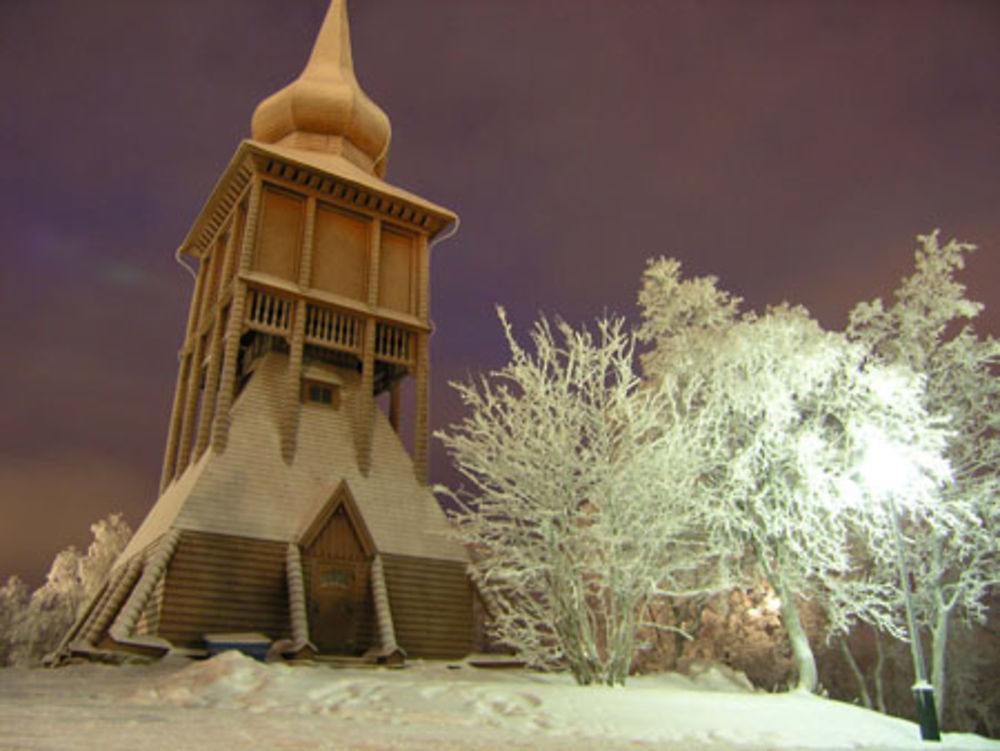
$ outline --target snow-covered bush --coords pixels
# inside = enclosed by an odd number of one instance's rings
[[[899,502],[918,506],[947,478],[948,466],[942,455],[946,433],[941,420],[924,409],[922,379],[906,367],[892,368],[870,360],[864,347],[851,343],[841,334],[822,330],[804,309],[781,304],[760,315],[739,313],[740,300],[717,288],[715,278],[682,280],[678,261],[661,259],[648,266],[640,294],[644,320],[638,335],[654,347],[642,360],[647,378],[684,407],[680,420],[697,424],[703,468],[698,481],[692,519],[701,527],[714,548],[750,554],[753,566],[733,569],[751,585],[763,575],[778,596],[782,622],[789,636],[798,672],[799,688],[817,690],[816,662],[799,614],[800,598],[821,599],[831,631],[844,630],[855,617],[887,624],[898,593],[891,583],[865,580],[853,556],[859,538],[872,550],[887,551],[892,542],[890,518],[866,471],[873,448],[905,456],[910,468]]]
[[[460,510],[455,516],[458,534],[473,554],[473,575],[492,607],[490,628],[494,636],[535,667],[569,667],[578,683],[624,683],[633,658],[638,619],[648,599],[658,591],[697,590],[701,585],[701,568],[711,554],[689,524],[689,505],[698,473],[699,451],[687,423],[666,419],[678,409],[666,394],[643,388],[633,368],[633,343],[621,320],[600,319],[595,333],[542,319],[531,332],[533,353],[519,346],[501,309],[500,316],[512,357],[508,365],[473,382],[455,385],[468,412],[464,420],[438,433],[469,487],[450,495]]]
[[[81,611],[98,591],[112,564],[133,533],[121,514],[114,514],[93,524],[90,528],[94,538],[86,553],[82,554],[72,546],[57,554],[51,566],[45,583],[27,598],[24,584],[12,577],[0,593],[0,655],[4,655],[6,664],[35,665],[48,653],[55,649]]]

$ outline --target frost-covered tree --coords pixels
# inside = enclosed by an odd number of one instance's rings
[[[881,361],[904,365],[925,376],[925,408],[950,417],[947,454],[952,470],[952,482],[943,488],[925,517],[911,520],[907,528],[907,560],[913,575],[916,613],[919,624],[931,632],[931,677],[940,717],[945,707],[947,638],[954,618],[982,621],[986,614],[984,603],[988,588],[1000,582],[1000,341],[978,337],[970,323],[985,306],[967,299],[965,287],[956,278],[973,246],[952,240],[941,246],[938,232],[918,237],[914,271],[895,292],[895,302],[887,307],[880,300],[860,304],[852,311],[848,333]],[[943,515],[958,523],[947,525],[935,523]]]
[[[701,566],[709,555],[702,540],[692,535],[689,511],[700,453],[685,424],[665,425],[663,418],[677,409],[657,391],[642,388],[633,366],[633,343],[621,320],[599,319],[595,332],[540,320],[531,331],[532,352],[518,344],[501,309],[500,316],[511,355],[507,365],[470,383],[454,383],[468,412],[465,419],[437,433],[469,486],[450,496],[460,509],[455,515],[459,537],[472,551],[474,577],[492,606],[491,633],[535,667],[568,667],[580,684],[625,682],[635,650],[638,620],[649,598],[659,592],[698,589]]]
[[[5,642],[8,662],[23,665],[36,664],[48,653],[54,649],[84,607],[97,592],[112,564],[131,536],[131,530],[121,514],[114,514],[91,525],[93,539],[86,553],[82,554],[72,546],[57,554],[49,570],[45,584],[35,590],[12,617],[6,630]]]
[[[12,648],[12,640],[11,635],[15,624],[19,621],[28,603],[29,593],[27,585],[18,576],[10,576],[5,584],[0,590],[0,666],[6,665],[10,659]]]
[[[642,361],[647,376],[687,409],[682,419],[698,422],[705,467],[696,488],[695,518],[715,547],[751,552],[752,569],[744,572],[750,583],[763,574],[780,599],[781,618],[790,640],[798,672],[798,688],[816,690],[816,662],[799,614],[799,598],[821,598],[833,630],[844,628],[851,618],[886,620],[895,593],[858,575],[853,555],[858,534],[879,551],[891,540],[886,510],[868,484],[864,469],[870,446],[888,446],[907,456],[915,469],[904,497],[908,503],[919,503],[948,473],[942,456],[944,429],[921,405],[922,380],[911,371],[866,361],[864,349],[837,333],[823,331],[804,309],[781,304],[760,315],[739,313],[740,300],[717,288],[715,278],[682,280],[678,261],[659,259],[648,266],[639,297],[644,319],[639,335],[654,346]]]

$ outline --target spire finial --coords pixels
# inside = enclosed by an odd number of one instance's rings
[[[346,0],[332,0],[305,69],[295,81],[264,100],[258,105],[252,118],[252,138],[261,142],[287,145],[294,148],[340,154],[362,168],[380,177],[384,177],[390,134],[390,124],[387,115],[362,92],[354,73],[346,5]]]

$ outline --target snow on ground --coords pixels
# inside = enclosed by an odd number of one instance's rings
[[[632,679],[626,688],[577,687],[567,675],[535,674],[517,669],[490,670],[438,662],[415,662],[400,670],[261,664],[233,651],[199,663],[173,657],[147,666],[74,665],[56,670],[0,669],[0,747],[1,751],[130,750],[273,749],[367,751],[447,751],[455,749],[570,749],[584,751],[638,749],[701,751],[731,750],[761,751],[858,749],[886,751],[923,748],[916,725],[848,705],[808,695],[759,693],[713,667],[693,678],[670,674]],[[1000,743],[971,735],[948,734],[937,749],[1000,749]]]

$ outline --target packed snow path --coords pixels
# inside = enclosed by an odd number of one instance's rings
[[[569,749],[585,751],[632,749],[711,751],[718,749],[866,749],[886,751],[923,748],[914,724],[809,695],[759,693],[712,668],[693,679],[672,674],[634,678],[626,688],[576,687],[568,676],[417,662],[401,670],[341,669],[324,666],[263,665],[232,651],[200,663],[171,658],[149,666],[76,665],[56,670],[0,669],[0,748],[4,751],[46,751],[126,749],[144,751],[241,748],[246,749],[447,751],[451,749]],[[969,735],[948,735],[936,749],[1000,749],[1000,743]]]

